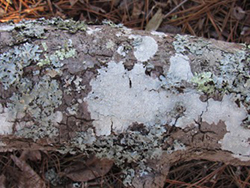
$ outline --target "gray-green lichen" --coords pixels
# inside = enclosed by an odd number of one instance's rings
[[[177,53],[182,53],[187,54],[189,50],[192,54],[202,55],[206,47],[211,43],[206,40],[201,38],[198,39],[193,36],[184,35],[180,35],[178,33],[175,37],[176,40],[173,43],[174,48]],[[189,41],[192,39],[197,39],[197,41],[193,42]]]
[[[18,31],[17,32],[16,38],[20,40],[20,42],[23,41],[27,41],[27,38],[33,38],[31,37],[38,38],[46,38],[45,35],[45,30],[44,26],[43,26],[36,24],[32,21],[23,21],[17,24],[16,24],[14,29]]]
[[[47,20],[44,18],[38,18],[40,19],[32,20],[23,20],[20,22],[16,24],[11,24],[8,26],[4,26],[0,27],[0,31],[8,31],[12,33],[13,38],[14,42],[11,42],[10,45],[13,45],[18,44],[24,42],[30,41],[35,38],[40,39],[45,39],[48,37],[47,32],[49,30],[56,30],[54,29],[64,30],[72,34],[77,32],[78,31],[86,31],[87,27],[87,25],[82,21],[75,21],[71,19],[65,20],[64,20],[60,18],[54,18]]]
[[[154,171],[146,165],[147,160],[153,159],[157,160],[165,153],[171,153],[178,150],[185,150],[185,146],[177,140],[174,141],[173,145],[167,148],[163,148],[168,138],[166,128],[161,125],[155,125],[151,127],[147,127],[141,124],[136,124],[131,127],[125,132],[117,135],[111,135],[103,137],[99,137],[97,139],[93,130],[94,129],[88,129],[87,131],[80,133],[72,140],[72,144],[75,145],[83,151],[86,152],[94,152],[97,157],[104,158],[109,158],[114,160],[115,164],[121,167],[126,167],[123,176],[124,180],[124,184],[130,185],[135,175],[133,169],[129,168],[130,167],[124,165],[128,163],[130,164],[132,163],[137,164],[140,172],[140,176],[143,176],[149,172]]]
[[[183,54],[191,56],[195,59],[192,68],[193,74],[196,75],[192,78],[192,82],[196,85],[198,90],[202,91],[205,93],[210,94],[216,91],[228,94],[229,93],[241,93],[241,95],[248,96],[250,92],[246,92],[249,90],[248,82],[249,78],[249,63],[247,63],[249,55],[245,49],[224,50],[220,50],[216,45],[221,45],[219,43],[215,45],[210,41],[200,38],[198,39],[192,36],[184,35],[176,35],[173,45],[177,54]],[[205,63],[205,70],[197,69],[198,66],[203,67]],[[195,61],[197,59],[200,61]]]
[[[51,137],[58,135],[58,131],[56,119],[58,119],[58,114],[55,110],[62,104],[62,92],[56,79],[52,79],[57,75],[62,75],[61,67],[64,65],[63,60],[76,56],[76,51],[73,47],[72,40],[69,39],[60,46],[59,45],[58,50],[48,52],[48,46],[44,41],[39,49],[39,45],[34,45],[29,43],[25,43],[0,55],[0,83],[6,91],[13,87],[16,91],[12,95],[6,105],[8,113],[8,117],[5,115],[3,119],[12,123],[8,126],[16,126],[13,128],[15,134],[35,139],[46,137],[46,136]],[[37,67],[32,71],[31,72],[34,77],[31,75],[27,76],[23,74],[26,67]],[[29,119],[26,123],[13,123],[16,122],[22,122],[22,118]],[[45,58],[42,58],[42,52]],[[77,80],[75,80],[75,81],[77,85]]]
[[[57,28],[62,30],[66,30],[70,33],[76,33],[78,31],[86,31],[87,27],[88,26],[84,23],[86,22],[80,21],[76,21],[72,20],[74,19],[64,20],[60,18],[53,18],[50,20],[48,20],[48,24],[56,26]]]
[[[32,87],[31,81],[27,80],[21,80],[21,84],[19,85],[20,93],[18,94],[15,93],[10,99],[12,103],[7,103],[8,108],[11,116],[14,120],[23,118],[25,115],[29,115],[34,121],[34,125],[31,127],[25,128],[17,132],[18,135],[23,135],[26,137],[30,137],[35,139],[41,137],[48,136],[52,137],[57,135],[58,133],[56,129],[53,125],[53,122],[56,117],[55,110],[62,102],[61,101],[62,97],[62,93],[56,80],[51,80],[49,76],[43,76],[39,82]],[[38,129],[36,124],[40,125]]]
[[[58,68],[63,66],[63,65],[62,61],[65,59],[76,56],[76,52],[75,48],[73,48],[72,40],[70,39],[64,43],[64,45],[58,47],[59,49],[55,51],[55,52],[50,55],[47,53],[44,54],[44,57],[46,58],[39,60],[40,61],[36,64],[40,66],[48,65],[52,64],[54,66],[52,67]],[[46,43],[42,43],[42,45],[45,51],[47,51],[47,47]]]
[[[82,149],[91,151],[95,152],[97,156],[101,158],[104,157],[115,159],[115,163],[118,165],[122,165],[126,162],[130,163],[137,161],[137,162],[142,161],[146,159],[156,159],[160,157],[163,151],[162,151],[161,147],[164,142],[166,138],[166,130],[163,126],[157,125],[150,127],[146,127],[141,124],[137,130],[129,130],[125,133],[121,133],[120,135],[111,135],[95,139],[93,130],[91,129],[75,137],[71,142],[77,146],[82,146]]]
[[[121,24],[116,24],[112,21],[110,20],[106,20],[106,19],[102,21],[103,24],[108,25],[114,28],[120,28],[124,27],[123,24],[119,23]]]
[[[209,94],[214,92],[215,90],[215,86],[213,76],[214,75],[210,72],[202,72],[204,73],[195,74],[193,78],[190,80],[197,85],[197,89],[204,92],[205,93]]]
[[[19,83],[21,78],[23,74],[23,69],[28,66],[33,62],[38,62],[40,57],[41,50],[39,50],[39,46],[28,43],[25,43],[19,47],[15,47],[14,49],[9,50],[9,51],[2,54],[0,54],[0,81],[3,85],[5,90],[6,90],[11,86],[15,86]]]

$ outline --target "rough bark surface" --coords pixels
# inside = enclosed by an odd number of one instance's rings
[[[27,21],[14,25],[0,24],[0,138],[0,152],[20,149],[27,150],[55,150],[61,152],[77,152],[94,153],[97,157],[110,158],[119,166],[129,163],[135,163],[139,166],[135,169],[127,169],[126,180],[128,184],[140,185],[145,187],[162,186],[164,182],[164,178],[170,166],[176,162],[187,161],[195,159],[204,159],[236,165],[250,165],[250,136],[249,121],[250,82],[249,75],[250,59],[249,48],[242,44],[228,43],[183,35],[171,35],[162,33],[131,30],[117,25],[87,26],[82,22],[54,20],[45,20]],[[138,176],[133,176],[134,171]]]

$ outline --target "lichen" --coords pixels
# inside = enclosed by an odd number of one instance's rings
[[[227,132],[224,137],[220,142],[223,150],[231,151],[235,154],[247,157],[250,157],[250,151],[249,140],[250,130],[247,130],[240,126],[241,123],[244,118],[246,118],[247,113],[245,108],[241,106],[242,107],[238,107],[234,101],[235,101],[236,95],[233,94],[229,95],[225,95],[222,100],[223,101],[214,101],[213,99],[209,99],[208,102],[208,106],[207,111],[205,111],[202,115],[202,120],[210,124],[215,123],[213,124],[218,124],[219,120],[225,122],[227,128]]]
[[[79,104],[77,103],[76,103],[72,105],[71,106],[66,108],[67,113],[70,115],[76,115],[77,113]]]
[[[211,94],[212,93],[215,91],[215,83],[213,78],[213,74],[210,72],[202,72],[204,73],[196,74],[195,75],[191,80],[191,82],[192,82],[197,85],[197,89],[207,94]]]
[[[145,74],[145,68],[140,64],[135,64],[132,70],[129,71],[124,68],[122,62],[116,63],[111,61],[106,68],[99,69],[99,75],[94,79],[90,83],[92,90],[84,100],[88,105],[88,109],[91,114],[91,118],[93,119],[93,125],[98,136],[103,135],[108,135],[112,132],[119,133],[125,130],[133,122],[143,123],[148,126],[151,126],[157,124],[164,124],[174,122],[176,122],[175,126],[184,127],[193,123],[206,108],[206,103],[199,100],[200,95],[195,92],[197,91],[192,91],[176,95],[162,88],[163,82],[157,78],[153,78]],[[179,118],[177,122],[175,117],[165,115],[172,110],[177,102],[183,102],[184,107],[187,108],[183,117]]]
[[[171,56],[170,61],[170,66],[168,71],[164,74],[167,75],[167,82],[172,82],[173,86],[174,85],[179,82],[184,81],[190,81],[190,80],[193,76],[193,72],[192,74],[190,64],[189,62],[189,58],[186,56],[177,53],[173,56]]]
[[[75,21],[72,19],[64,20],[60,18],[53,18],[50,20],[48,20],[48,24],[52,25],[58,28],[59,29],[63,30],[67,30],[69,33],[73,33],[72,34],[77,32],[78,31],[86,31],[87,27],[87,26],[84,21]]]
[[[37,64],[38,66],[51,65],[49,64],[53,65],[54,68],[58,68],[63,66],[64,65],[62,62],[63,60],[71,57],[75,57],[76,56],[76,52],[75,48],[73,48],[72,40],[70,39],[64,43],[64,45],[57,47],[60,49],[55,51],[50,55],[48,53],[44,53],[44,56],[45,58],[39,60],[39,61]],[[47,48],[46,42],[45,44],[43,43],[42,45],[45,50]]]
[[[17,24],[15,24],[9,28],[4,28],[2,29],[7,29],[11,31],[16,44],[17,43],[19,43],[28,41],[32,38],[36,38],[43,39],[47,38],[46,33],[48,29],[48,25],[55,27],[52,29],[56,29],[65,30],[72,34],[77,32],[78,31],[86,31],[87,27],[87,25],[82,21],[75,21],[72,19],[64,20],[60,18],[54,18],[47,20],[43,18],[38,18],[40,19],[32,20],[24,20],[20,22]]]
[[[46,31],[45,26],[40,25],[36,22],[29,20],[24,20],[20,22],[19,23],[14,25],[14,27],[12,31],[12,33],[16,42],[17,43],[24,42],[29,40],[29,38],[36,38],[45,39],[46,37],[45,35]]]
[[[198,39],[193,36],[185,35],[181,35],[177,34],[175,37],[175,42],[174,40],[173,45],[175,49],[176,53],[186,54],[190,52],[197,55],[202,55],[207,46],[210,46],[208,45],[212,43],[202,38],[200,38]],[[195,43],[193,40],[193,42],[190,40],[195,39]]]
[[[11,102],[7,104],[9,111],[9,115],[14,119],[12,120],[20,119],[26,115],[29,115],[34,121],[34,125],[31,127],[26,127],[15,134],[19,135],[23,135],[24,137],[28,137],[36,139],[46,136],[52,137],[57,135],[58,133],[56,129],[53,125],[53,122],[56,117],[55,110],[61,103],[62,96],[62,92],[59,88],[59,86],[56,80],[51,80],[49,76],[43,76],[40,81],[36,84],[32,88],[30,82],[27,80],[21,80],[21,84],[19,85],[20,93],[14,93],[11,98],[10,97]],[[41,126],[36,127],[37,124]]]
[[[20,80],[23,74],[23,68],[24,68],[30,65],[31,63],[39,61],[41,50],[40,50],[38,45],[34,45],[29,43],[25,43],[19,47],[15,47],[14,49],[9,50],[9,51],[2,54],[0,54],[0,81],[3,85],[5,90],[6,90],[11,86],[16,86],[16,85]]]
[[[0,130],[0,134],[10,134],[12,133],[13,123],[14,122],[9,122],[8,120],[9,116],[8,113],[8,109],[3,107],[2,103],[1,105],[0,103],[0,123],[1,121]],[[1,145],[1,141],[0,143]]]
[[[158,45],[154,38],[149,36],[148,36],[130,35],[129,38],[132,39],[133,39],[132,45],[134,46],[134,55],[136,59],[140,62],[145,62],[149,60],[149,59],[153,57],[158,50]]]
[[[167,129],[162,125],[155,125],[151,127],[148,127],[142,124],[135,123],[125,132],[115,135],[115,134],[103,137],[96,138],[95,134],[92,128],[85,131],[77,134],[77,136],[72,140],[71,144],[75,145],[83,151],[87,153],[95,153],[97,157],[102,158],[109,158],[114,160],[115,164],[120,167],[124,169],[122,177],[123,177],[125,185],[130,185],[132,181],[135,176],[135,169],[130,168],[130,164],[137,164],[137,168],[141,177],[154,170],[147,165],[147,161],[152,159],[159,160],[164,153],[171,153],[178,150],[185,150],[185,145],[179,141],[175,139],[172,146],[166,147],[163,150],[163,145],[168,140]]]
[[[132,129],[134,128],[129,129],[125,132],[117,135],[111,135],[103,137],[99,137],[97,140],[92,128],[87,130],[89,131],[80,133],[72,140],[72,144],[79,146],[85,151],[95,152],[97,157],[105,157],[115,159],[115,163],[120,166],[124,165],[125,161],[129,163],[142,161],[145,162],[145,160],[154,158],[156,159],[160,157],[163,151],[160,147],[163,145],[166,138],[166,129],[163,127],[165,126],[157,125],[150,127],[148,127],[140,125],[140,128],[137,130]]]
[[[57,75],[61,75],[62,73],[60,69],[63,65],[63,60],[76,56],[76,51],[73,47],[72,40],[70,39],[65,42],[53,52],[49,51],[46,43],[42,42],[40,50],[38,45],[34,45],[27,43],[24,44],[0,55],[0,73],[1,83],[6,90],[14,86],[17,90],[10,98],[10,102],[7,103],[8,111],[8,117],[12,118],[7,120],[12,123],[24,117],[33,119],[28,124],[16,124],[16,130],[15,134],[35,139],[41,138],[46,136],[50,137],[57,136],[58,132],[55,120],[58,119],[58,113],[55,113],[56,108],[62,103],[62,92],[57,81],[53,78]],[[35,82],[31,78],[23,76],[24,68],[31,65],[44,66],[42,71],[35,69],[32,73],[39,78],[39,82]],[[41,53],[44,52],[43,54],[45,58],[41,58]]]
[[[124,27],[122,23],[118,24],[115,24],[113,21],[105,19],[105,20],[102,21],[102,23],[111,27],[116,28],[120,28]]]

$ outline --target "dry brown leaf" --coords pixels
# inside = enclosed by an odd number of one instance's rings
[[[70,168],[65,169],[64,173],[66,177],[67,177],[74,181],[85,182],[103,176],[109,172],[113,165],[113,161],[109,159],[99,159],[97,157],[95,161],[89,165],[88,166],[83,163],[73,165],[72,164]]]
[[[90,9],[96,12],[98,12],[106,14],[106,11],[103,9],[99,7],[93,5],[89,5]]]
[[[5,187],[6,183],[6,178],[4,174],[3,174],[1,175],[0,176],[0,188],[6,188],[6,185]]]
[[[46,188],[45,182],[40,178],[37,174],[25,161],[21,160],[20,159],[13,155],[11,155],[11,158],[17,167],[23,172],[21,177],[19,178],[18,187],[21,188]]]
[[[79,1],[77,0],[69,0],[71,8],[72,7]]]
[[[163,20],[164,15],[162,13],[162,9],[159,8],[157,12],[155,14],[150,20],[146,26],[146,29],[144,30],[149,31],[156,31],[159,27]]]
[[[131,19],[136,20],[134,19],[138,19],[141,14],[143,14],[143,13],[142,9],[143,11],[144,1],[140,1],[142,2],[138,2],[134,3],[133,9],[132,10]]]
[[[40,161],[41,159],[41,155],[40,151],[36,150],[29,151],[27,150],[22,152],[20,158],[18,159],[25,161],[28,159],[32,161]]]
[[[6,14],[4,10],[0,7],[0,17],[4,16]]]

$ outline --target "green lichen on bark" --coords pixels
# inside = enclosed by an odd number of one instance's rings
[[[51,54],[49,55],[47,52],[43,54],[45,58],[40,59],[38,63],[36,64],[39,66],[49,65],[51,64],[54,68],[58,68],[63,66],[63,65],[62,61],[65,59],[76,56],[76,51],[73,47],[72,42],[72,40],[70,39],[64,43],[64,45],[58,47],[59,49],[55,51]],[[46,44],[47,43],[42,43],[42,45],[45,51],[47,51]]]

